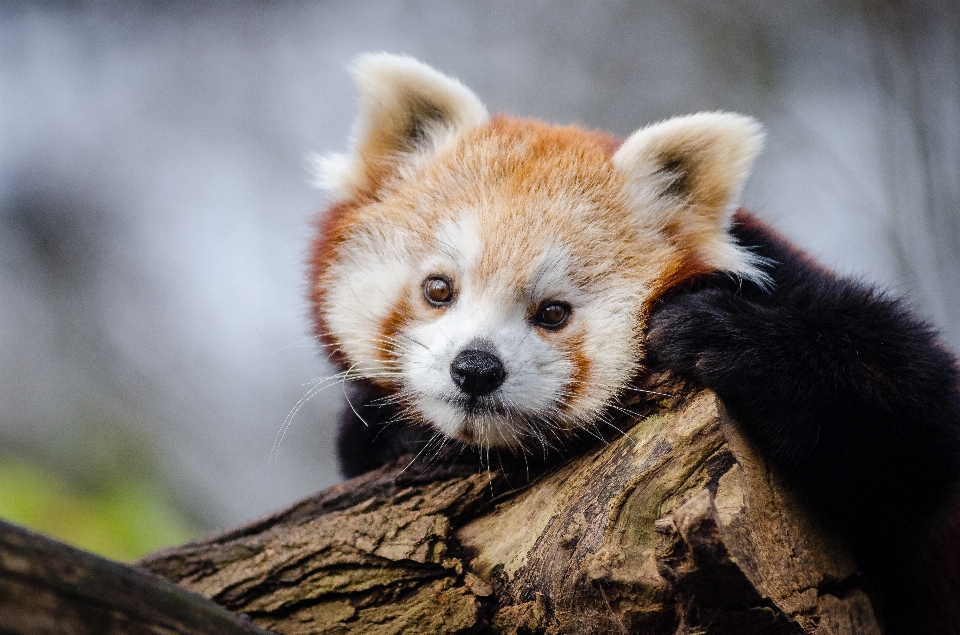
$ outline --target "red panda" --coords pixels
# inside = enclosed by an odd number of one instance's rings
[[[318,161],[319,182],[334,199],[320,220],[311,260],[310,295],[316,334],[355,389],[340,430],[339,451],[345,475],[358,474],[425,445],[405,432],[418,427],[439,438],[487,449],[544,452],[600,425],[638,374],[659,368],[714,390],[762,451],[805,500],[844,535],[874,585],[889,633],[916,632],[916,614],[926,605],[929,550],[960,479],[960,370],[933,331],[896,300],[822,268],[735,204],[764,138],[759,124],[747,116],[716,112],[677,117],[639,129],[623,141],[601,133],[488,113],[479,99],[460,83],[408,57],[374,54],[361,56],[352,67],[361,101],[350,152]]]

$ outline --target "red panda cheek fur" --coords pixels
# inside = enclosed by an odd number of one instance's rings
[[[314,336],[331,362],[344,368],[348,362],[334,335],[330,330],[324,315],[324,309],[329,281],[326,275],[337,244],[342,240],[347,227],[343,220],[357,203],[341,202],[332,205],[317,217],[315,224],[315,236],[310,247],[308,266],[309,275],[308,296]]]

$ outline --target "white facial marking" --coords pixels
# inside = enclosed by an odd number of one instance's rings
[[[525,289],[511,288],[502,278],[516,278],[516,272],[487,272],[482,276],[476,269],[483,245],[475,222],[468,220],[444,225],[437,234],[438,253],[423,266],[422,274],[442,273],[452,278],[457,288],[456,300],[446,309],[437,309],[437,318],[410,326],[404,334],[421,345],[410,347],[401,357],[405,391],[421,415],[447,436],[482,440],[485,444],[517,446],[541,433],[534,424],[548,424],[557,418],[566,386],[574,371],[573,364],[550,337],[530,322],[530,310],[543,300],[565,301],[574,306],[582,304],[583,294],[573,283],[567,272],[570,256],[559,244],[547,244],[539,257],[531,258],[530,285]],[[504,366],[506,374],[503,384],[487,395],[471,398],[458,387],[451,376],[451,363],[462,351],[477,348],[496,355]]]
[[[448,437],[486,446],[537,447],[548,444],[572,429],[596,424],[604,410],[636,370],[638,355],[635,329],[636,311],[641,299],[631,293],[616,270],[607,267],[599,277],[584,280],[578,276],[584,265],[560,239],[546,236],[538,243],[524,236],[527,253],[512,253],[502,246],[517,236],[482,236],[476,212],[464,210],[457,219],[443,222],[430,237],[417,230],[379,225],[352,236],[331,278],[343,282],[329,290],[327,319],[356,373],[395,386],[408,414],[418,417]],[[462,351],[478,349],[497,356],[506,371],[503,383],[488,393],[472,397],[458,386],[451,374],[451,363]],[[541,305],[561,301],[572,309],[568,321],[556,332],[536,326],[531,319]],[[423,282],[438,273],[453,282],[454,298],[448,305],[432,306],[423,298]],[[389,341],[380,333],[386,320],[405,303],[404,319]],[[490,250],[503,250],[503,261],[490,258]]]
[[[352,362],[352,370],[374,379],[398,373],[398,369],[385,365],[381,360],[380,350],[391,342],[384,342],[379,334],[381,323],[391,312],[410,283],[411,266],[409,254],[409,242],[396,232],[366,231],[352,236],[349,246],[331,268],[327,278],[338,282],[327,289],[326,320],[329,329],[336,334],[341,349]]]

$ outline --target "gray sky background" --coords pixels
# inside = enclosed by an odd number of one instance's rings
[[[336,482],[332,422],[343,395],[331,389],[307,404],[292,421],[276,460],[269,460],[275,436],[311,381],[331,372],[308,337],[304,260],[312,219],[324,200],[310,187],[306,154],[344,150],[356,101],[345,66],[359,52],[378,50],[411,54],[464,81],[495,111],[607,129],[622,135],[663,117],[714,108],[749,113],[764,122],[769,139],[743,201],[828,265],[903,293],[960,349],[960,10],[952,3],[919,2],[605,1],[348,2],[140,2],[6,3],[0,10],[0,451],[25,453],[81,475],[91,452],[109,453],[126,438],[145,439],[157,449],[157,475],[205,527],[224,526],[264,513]]]

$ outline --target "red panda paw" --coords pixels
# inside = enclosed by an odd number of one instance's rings
[[[668,370],[684,378],[693,380],[707,387],[716,388],[715,383],[727,381],[729,374],[737,369],[748,369],[754,367],[747,358],[765,329],[762,308],[729,292],[718,289],[703,289],[695,292],[676,294],[660,302],[650,315],[646,339],[648,367],[658,370]]]

